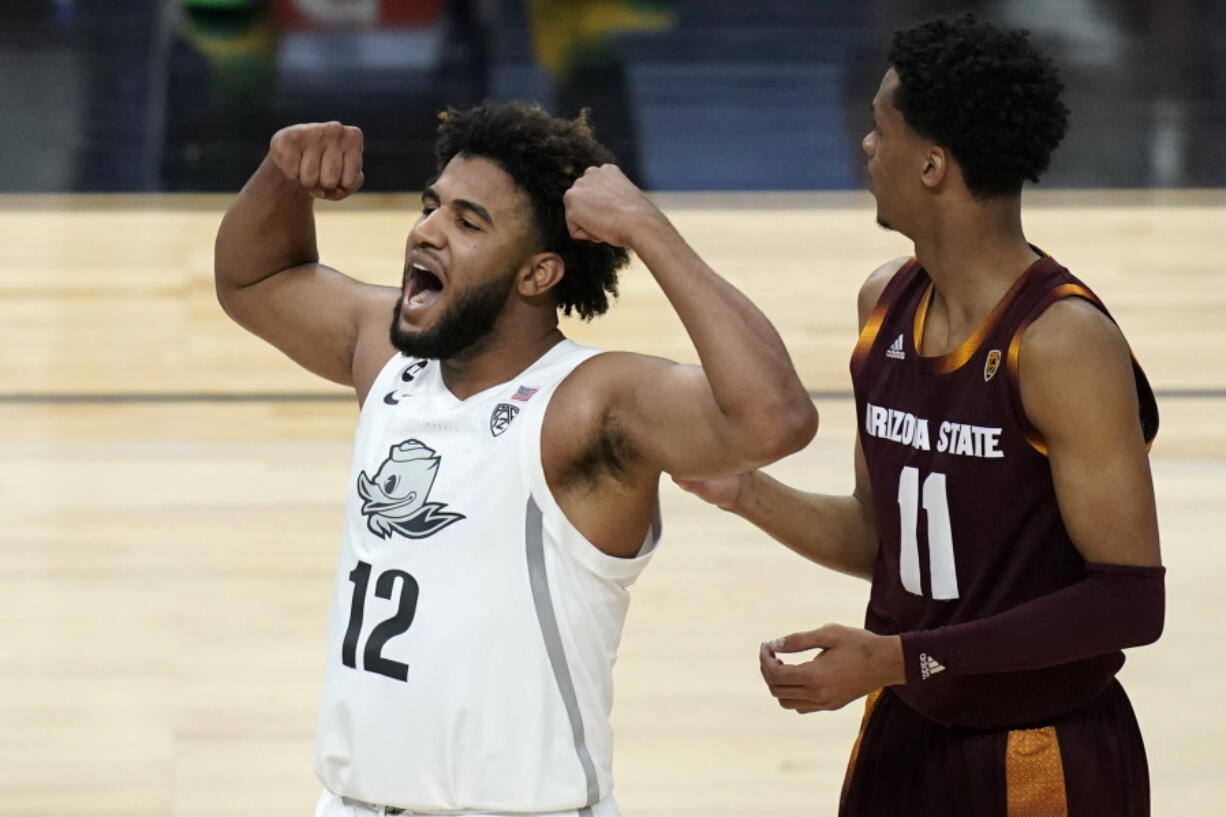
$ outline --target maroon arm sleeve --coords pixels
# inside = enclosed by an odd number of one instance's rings
[[[908,684],[939,677],[1030,670],[1058,665],[1156,641],[1162,632],[1164,619],[1164,567],[1151,567],[1086,563],[1086,577],[1075,584],[984,619],[901,635]]]

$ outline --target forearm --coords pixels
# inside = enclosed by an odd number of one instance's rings
[[[287,178],[267,157],[244,187],[223,218],[215,243],[215,279],[219,294],[253,284],[285,269],[318,261],[312,198],[301,185]]]
[[[854,496],[829,496],[798,491],[757,470],[751,475],[738,503],[731,509],[801,556],[833,570],[866,579],[871,579],[877,552],[876,528],[871,506]]]
[[[813,425],[817,415],[779,335],[764,314],[735,287],[711,270],[663,216],[650,219],[635,234],[632,247],[655,277],[680,318],[694,344],[719,407],[726,416],[749,427],[784,425],[790,422]]]
[[[930,682],[951,676],[1032,670],[1067,663],[1157,641],[1161,633],[1164,619],[1164,567],[1088,564],[1084,580],[986,619],[930,630],[902,634],[903,653],[908,683]],[[939,674],[929,672],[925,680],[924,666],[931,668],[933,660],[943,668]]]

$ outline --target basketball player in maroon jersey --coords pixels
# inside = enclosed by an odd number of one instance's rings
[[[846,817],[1148,815],[1148,770],[1137,722],[1115,675],[1124,661],[1121,649],[1156,641],[1164,622],[1164,583],[1147,449],[1158,422],[1152,392],[1119,329],[1096,296],[1053,259],[1026,242],[1021,226],[1020,195],[1024,179],[1037,180],[1065,131],[1067,116],[1055,67],[1019,32],[1001,30],[967,17],[924,24],[895,34],[887,71],[872,104],[875,126],[862,142],[880,223],[913,239],[916,255],[881,266],[865,282],[859,297],[861,334],[850,364],[859,423],[853,496],[803,494],[758,472],[681,486],[749,520],[800,554],[830,568],[872,580],[865,630],[831,624],[762,645],[762,675],[781,706],[802,713],[836,709],[867,694],[866,712],[844,785],[840,813]],[[807,663],[783,664],[775,655],[823,649]]]

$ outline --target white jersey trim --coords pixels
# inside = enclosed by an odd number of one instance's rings
[[[632,585],[653,554],[661,531],[658,502],[655,516],[638,555],[629,559],[607,555],[591,542],[567,518],[547,484],[542,457],[542,440],[545,419],[554,396],[563,379],[535,398],[541,402],[524,419],[529,422],[523,432],[523,462],[529,491],[525,520],[526,544],[532,594],[545,646],[572,731],[576,755],[583,772],[586,785],[586,802],[579,816],[591,817],[593,807],[601,803],[602,789],[600,775],[591,757],[583,717],[565,647],[568,634],[562,632],[550,590],[548,560],[544,550],[545,533],[577,564],[603,580],[612,582],[624,590]],[[590,349],[593,358],[599,351]]]
[[[586,809],[600,801],[599,779],[586,742],[584,725],[550,592],[544,552],[544,535],[542,513],[534,498],[529,496],[525,518],[526,554],[532,595],[547,653],[572,731],[575,748],[585,778],[587,797],[584,805]]]

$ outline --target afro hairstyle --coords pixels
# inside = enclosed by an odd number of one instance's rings
[[[586,109],[574,121],[551,116],[537,105],[520,102],[486,103],[464,111],[449,109],[441,115],[435,154],[439,173],[456,156],[486,158],[501,167],[530,199],[540,251],[557,253],[564,262],[565,274],[554,290],[560,310],[568,316],[576,312],[584,321],[606,312],[617,293],[617,273],[629,262],[626,249],[572,238],[566,223],[563,195],[588,167],[614,162],[613,154],[595,140]]]
[[[969,192],[981,199],[1020,194],[1025,179],[1036,183],[1049,164],[1051,155],[1066,133],[1069,111],[1059,98],[1064,88],[1055,65],[1029,41],[1029,31],[1001,29],[967,14],[953,19],[935,19],[895,33],[887,59],[901,80],[892,101],[912,129],[949,150],[961,169]]]

